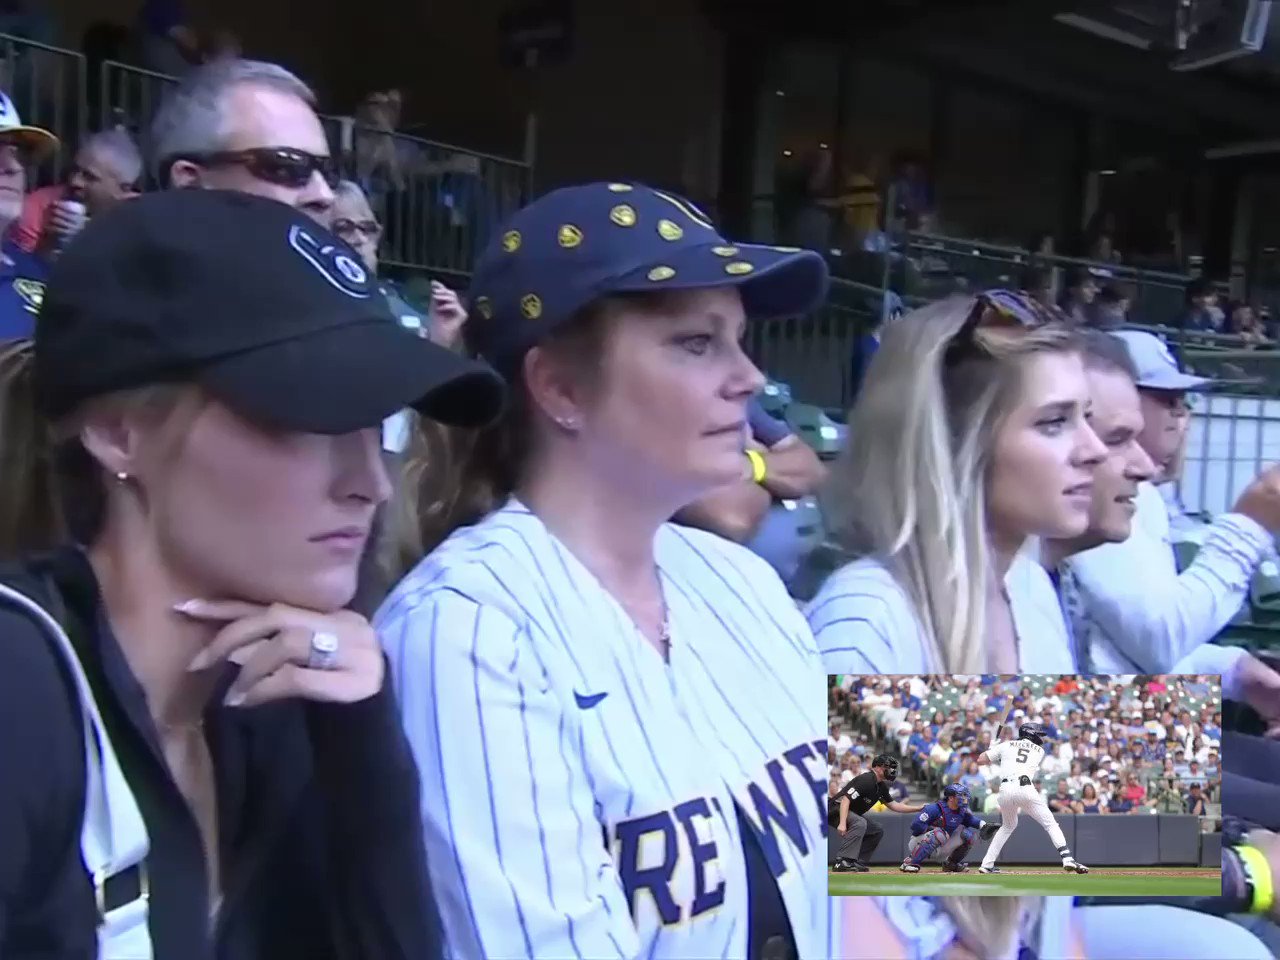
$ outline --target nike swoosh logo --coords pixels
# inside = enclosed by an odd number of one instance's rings
[[[599,704],[609,693],[603,692],[590,695],[583,695],[575,691],[574,696],[578,706],[584,710],[593,708]]]

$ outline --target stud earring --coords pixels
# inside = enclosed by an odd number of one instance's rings
[[[115,474],[115,478],[118,482],[125,483],[129,478],[129,474],[124,471],[117,471]]]
[[[578,418],[568,416],[557,418],[556,421],[561,427],[567,430],[577,430],[579,425],[577,419]]]

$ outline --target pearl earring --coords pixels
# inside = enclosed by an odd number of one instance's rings
[[[129,478],[129,474],[124,471],[117,471],[115,474],[115,478],[118,482],[125,483]]]

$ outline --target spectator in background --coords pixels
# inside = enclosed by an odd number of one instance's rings
[[[1067,272],[1063,291],[1059,306],[1073,320],[1081,324],[1087,324],[1093,303],[1099,292],[1099,285],[1092,273],[1087,268],[1073,268]]]
[[[1201,783],[1197,781],[1191,783],[1189,787],[1189,795],[1186,802],[1186,812],[1198,816],[1207,816],[1207,807]]]
[[[226,189],[265,196],[297,208],[324,226],[329,226],[338,176],[323,128],[314,110],[316,99],[312,90],[292,73],[275,64],[248,60],[219,60],[195,69],[165,96],[151,124],[150,143],[154,172],[164,187]]]
[[[1217,322],[1215,311],[1218,299],[1217,295],[1209,281],[1202,279],[1195,279],[1188,285],[1185,296],[1186,304],[1183,313],[1175,325],[1186,330],[1205,332],[1221,332],[1221,324]]]
[[[910,231],[922,231],[931,226],[934,215],[933,196],[925,166],[918,157],[905,154],[898,158],[896,165],[897,171],[889,190],[889,198],[893,206],[892,217],[896,224]]]
[[[1133,293],[1129,285],[1112,281],[1102,287],[1087,314],[1089,325],[1097,329],[1106,330],[1118,329],[1128,324],[1129,314]]]
[[[1076,803],[1075,813],[1089,814],[1108,813],[1105,797],[1100,796],[1093,782],[1089,781],[1085,783],[1082,789],[1080,798]]]
[[[1231,332],[1241,337],[1246,347],[1255,347],[1269,345],[1269,340],[1264,326],[1251,305],[1244,303],[1235,305],[1232,309],[1229,322],[1229,328]]]
[[[43,300],[47,268],[44,262],[21,249],[12,236],[13,227],[21,217],[26,188],[27,170],[58,148],[58,140],[51,132],[42,129],[23,125],[16,108],[7,95],[0,93],[0,342],[32,336],[35,317]]]
[[[1111,793],[1107,800],[1107,807],[1111,813],[1129,813],[1133,808],[1133,804],[1123,793],[1118,774],[1112,774],[1110,786]]]
[[[118,202],[138,195],[143,167],[142,155],[132,137],[123,129],[113,128],[93,134],[81,145],[64,183],[47,186],[31,193],[26,198],[21,219],[13,227],[14,242],[27,252],[50,252],[64,245],[81,230],[89,218],[99,215]]]
[[[1057,291],[1056,270],[1037,266],[1026,267],[1022,272],[1020,280],[1020,287],[1029,297],[1045,307],[1054,307],[1057,301]]]
[[[980,768],[975,760],[969,759],[965,765],[964,772],[958,781],[973,793],[981,793],[987,789],[987,782],[980,772]]]
[[[1188,766],[1188,772],[1184,779],[1188,784],[1196,783],[1205,784],[1207,780],[1198,761],[1192,760]]]
[[[1127,780],[1123,789],[1123,797],[1136,807],[1143,804],[1146,798],[1146,790],[1137,778],[1136,773],[1130,772],[1128,775]],[[1135,768],[1140,764],[1134,763]]]
[[[455,291],[437,281],[431,282],[432,298],[430,313],[425,316],[408,302],[392,281],[380,280],[380,290],[403,325],[420,331],[442,346],[453,347],[458,343],[467,315]],[[332,231],[355,249],[369,270],[376,275],[379,269],[378,249],[382,228],[359,185],[351,180],[337,183],[332,211]]]
[[[201,61],[201,41],[182,0],[145,0],[139,11],[137,21],[137,43],[140,65],[146,69],[169,76],[181,77],[194,65]]]
[[[837,757],[842,756],[852,748],[853,742],[851,738],[848,734],[843,732],[842,725],[839,721],[831,723],[829,739],[829,749],[834,751]]]
[[[1053,813],[1069,813],[1074,812],[1075,799],[1071,794],[1066,780],[1058,779],[1055,791],[1048,799],[1048,806]]]

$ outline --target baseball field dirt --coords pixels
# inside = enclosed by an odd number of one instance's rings
[[[919,874],[904,874],[894,865],[873,867],[867,874],[829,873],[828,889],[831,895],[935,895],[940,896],[975,895],[1207,896],[1221,892],[1221,874],[1217,868],[1135,867],[1099,867],[1085,875],[1067,874],[1059,867],[1047,865],[1014,865],[1001,868],[1001,874],[979,875],[974,867],[966,874],[943,873],[937,865],[926,866]]]

